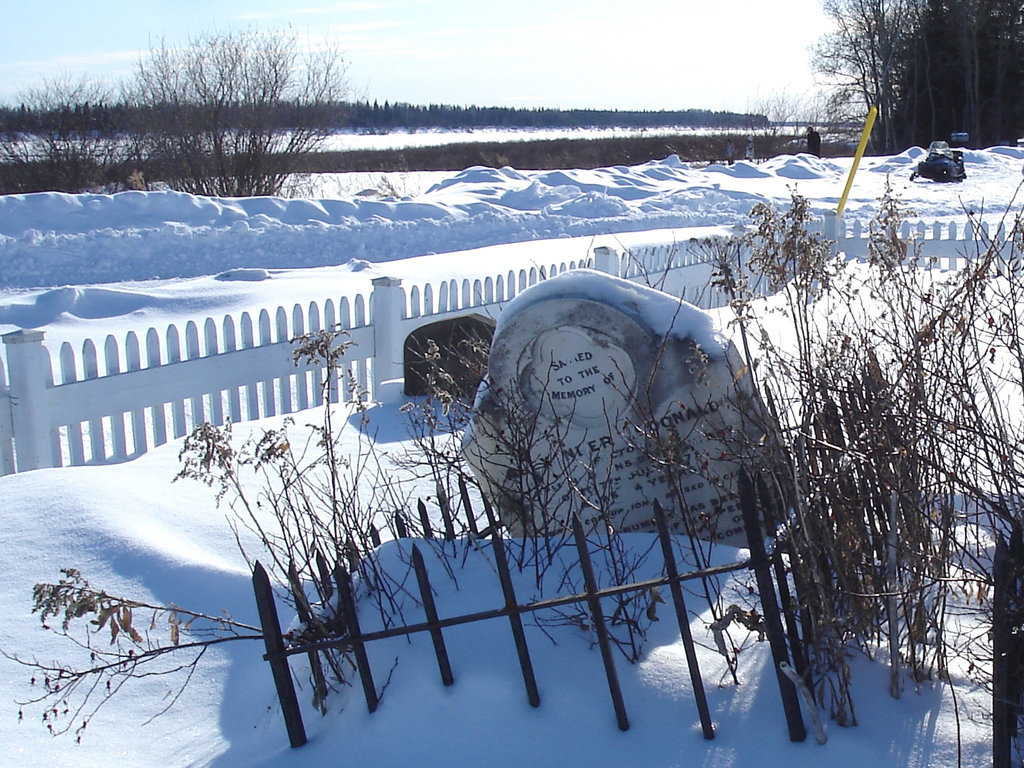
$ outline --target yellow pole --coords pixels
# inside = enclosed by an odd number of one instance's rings
[[[877,107],[872,106],[867,117],[860,141],[846,184],[837,209],[837,218],[841,219],[850,190],[861,159],[865,150],[877,113]]]

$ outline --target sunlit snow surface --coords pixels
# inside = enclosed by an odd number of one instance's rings
[[[389,185],[406,196],[395,198],[350,194],[312,199],[252,198],[202,198],[175,192],[127,192],[114,195],[69,195],[49,193],[0,197],[0,287],[33,287],[211,275],[235,268],[288,269],[346,264],[358,259],[375,264],[433,253],[445,253],[500,243],[745,222],[755,202],[787,202],[793,190],[812,200],[818,213],[837,206],[852,160],[785,155],[756,164],[741,161],[732,166],[689,167],[673,156],[639,166],[583,170],[525,171],[476,167],[446,176],[428,175],[431,185],[423,191],[416,174],[396,174]],[[862,162],[846,210],[846,221],[870,218],[887,180],[918,217],[963,220],[965,209],[998,217],[1016,195],[1024,149],[1004,148],[966,152],[967,180],[947,185],[908,180],[924,150],[914,148],[892,158],[867,158]],[[310,182],[310,192],[329,193],[342,189],[335,175]],[[373,185],[373,178],[360,175],[357,186]]]
[[[268,668],[258,642],[212,650],[182,698],[168,713],[146,724],[175,694],[172,681],[156,678],[127,688],[92,720],[80,747],[70,738],[51,738],[41,726],[39,708],[27,707],[19,724],[16,701],[33,696],[29,670],[0,658],[0,765],[7,766],[414,766],[703,766],[707,768],[821,766],[894,768],[956,765],[959,740],[964,767],[990,764],[985,694],[953,668],[951,683],[908,684],[901,702],[890,699],[885,665],[854,659],[858,728],[842,729],[827,722],[829,744],[789,744],[766,645],[747,641],[735,686],[717,655],[703,615],[692,622],[718,737],[709,743],[701,735],[681,646],[669,607],[662,606],[639,665],[618,664],[632,728],[617,730],[597,651],[588,635],[568,628],[527,631],[543,699],[539,710],[528,707],[506,623],[497,621],[451,630],[446,637],[457,683],[442,687],[427,637],[373,646],[370,656],[381,683],[395,667],[378,712],[369,716],[355,686],[333,697],[326,718],[312,711],[308,684],[299,691],[311,743],[289,751]],[[166,192],[76,196],[49,194],[0,197],[0,333],[29,326],[45,328],[48,343],[273,306],[367,289],[371,278],[392,272],[410,280],[498,271],[527,253],[539,264],[585,256],[594,244],[642,242],[645,230],[743,224],[757,201],[785,204],[792,189],[809,198],[818,214],[836,206],[851,162],[796,155],[750,164],[690,168],[672,158],[636,167],[535,172],[479,167],[422,182],[413,173],[400,179],[408,197],[376,199],[354,194],[372,181],[337,179],[320,179],[321,199],[206,199]],[[181,443],[176,441],[128,464],[38,471],[0,479],[4,532],[0,541],[0,649],[46,662],[70,653],[29,614],[32,584],[57,579],[61,567],[76,565],[97,587],[147,601],[170,602],[254,622],[255,611],[245,562],[210,488],[191,482],[173,482]],[[967,180],[956,186],[908,181],[922,150],[914,148],[891,158],[866,158],[854,185],[846,219],[870,220],[887,179],[909,208],[924,220],[966,221],[965,209],[995,221],[1009,208],[1018,213],[1023,150],[1003,148],[966,152]],[[469,552],[457,585],[438,578],[439,602],[445,606],[491,606],[499,600],[486,550]],[[401,401],[370,408],[368,429],[392,452],[405,446]],[[235,427],[238,433],[281,424],[275,421]],[[349,445],[355,442],[357,418],[347,425]]]

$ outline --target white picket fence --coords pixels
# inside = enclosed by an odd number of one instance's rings
[[[101,344],[88,339],[78,351],[65,342],[53,358],[40,330],[15,331],[2,337],[7,366],[0,359],[0,475],[44,467],[107,463],[127,460],[187,433],[200,423],[242,422],[322,405],[325,371],[315,366],[294,363],[292,338],[332,327],[345,329],[354,345],[344,355],[344,371],[333,371],[329,391],[333,399],[378,398],[384,382],[402,378],[404,340],[420,326],[473,313],[496,318],[503,305],[529,286],[565,271],[588,267],[654,286],[704,308],[719,306],[725,299],[709,284],[712,269],[697,242],[661,241],[619,251],[599,246],[586,258],[540,266],[533,264],[482,278],[449,279],[405,285],[401,279],[383,277],[373,280],[371,292],[258,313],[188,322],[182,330],[172,324],[161,332],[151,327],[142,338],[130,331],[123,340],[108,335]],[[988,227],[904,224],[903,238],[919,238],[924,256],[934,258],[938,267],[954,269],[990,242]],[[847,227],[833,218],[822,221],[821,230],[852,258],[867,255],[868,231],[857,223]],[[992,235],[1005,240],[1002,228]]]
[[[528,266],[477,279],[450,279],[406,285],[400,279],[384,277],[373,280],[371,292],[269,311],[188,322],[184,327],[151,328],[141,336],[131,331],[122,340],[109,335],[101,342],[88,339],[79,350],[65,342],[53,357],[40,330],[20,330],[2,336],[6,367],[0,359],[0,475],[38,468],[116,462],[130,459],[189,432],[199,423],[234,423],[303,410],[323,403],[325,372],[316,366],[294,363],[292,338],[333,327],[347,330],[352,345],[343,358],[346,371],[333,371],[328,391],[333,399],[377,398],[384,382],[401,378],[404,343],[409,334],[424,325],[471,314],[495,317],[503,305],[531,285],[568,270],[590,267],[636,280],[653,278],[693,302],[711,306],[718,300],[706,290],[711,269],[693,256],[692,249],[673,242],[631,248],[627,255],[599,246],[586,259]]]
[[[919,243],[921,256],[931,261],[934,268],[956,270],[988,249],[993,243],[997,243],[1004,252],[1013,246],[1006,220],[959,223],[952,221],[927,223],[923,221],[904,221],[900,228],[900,238],[909,244],[913,242]],[[845,253],[849,258],[867,258],[870,233],[867,224],[859,220],[846,224],[832,216],[825,219],[822,225],[822,233],[829,239],[835,241],[837,250]]]

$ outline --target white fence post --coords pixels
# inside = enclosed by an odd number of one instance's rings
[[[617,251],[607,246],[599,246],[594,249],[594,266],[595,270],[618,277],[620,276],[619,269],[620,269],[619,258]]]
[[[8,366],[10,377],[10,397],[17,466],[18,471],[54,466],[47,408],[47,388],[52,385],[52,373],[49,356],[43,345],[44,332],[37,330],[19,330],[2,335],[2,341],[6,345]]]
[[[373,369],[373,397],[379,399],[383,382],[402,377],[403,373],[403,341],[401,323],[405,315],[405,295],[401,286],[403,280],[392,277],[380,277],[372,280],[373,291],[371,320],[374,340]]]

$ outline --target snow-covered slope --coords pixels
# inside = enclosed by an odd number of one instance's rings
[[[296,268],[345,264],[358,260],[377,262],[528,240],[744,222],[756,201],[786,202],[792,189],[813,200],[818,211],[836,207],[852,161],[799,155],[777,157],[764,162],[692,168],[672,157],[634,167],[534,172],[476,167],[454,174],[416,196],[399,198],[346,197],[337,199],[205,198],[172,192],[71,195],[52,193],[0,197],[0,289],[213,275],[232,268]],[[909,176],[924,150],[913,148],[896,157],[864,159],[847,207],[846,219],[869,218],[888,178],[918,216],[929,219],[963,217],[963,208],[1000,215],[1016,195],[1024,149],[1004,148],[966,152],[967,181],[956,185],[909,182]]]

